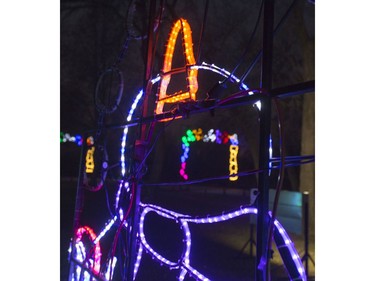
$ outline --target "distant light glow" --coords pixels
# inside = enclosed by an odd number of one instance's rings
[[[60,132],[60,143],[73,142],[80,146],[83,144],[83,139],[81,135],[77,135],[73,136],[68,133],[66,133]]]

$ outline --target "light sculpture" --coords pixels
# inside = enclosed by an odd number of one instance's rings
[[[134,278],[135,280],[142,256],[144,250],[163,265],[167,266],[171,269],[175,269],[180,271],[178,279],[180,281],[184,280],[186,274],[189,273],[194,279],[207,281],[211,279],[205,276],[190,265],[190,254],[192,242],[191,234],[188,223],[202,224],[223,222],[247,214],[257,214],[257,209],[253,207],[249,206],[242,207],[235,211],[224,213],[222,215],[202,217],[194,217],[168,210],[156,205],[140,203],[140,205],[143,209],[140,218],[139,232],[140,242],[137,255],[136,262],[134,269]],[[146,215],[151,212],[154,212],[160,216],[175,221],[179,223],[184,233],[184,247],[179,260],[175,261],[168,260],[151,247],[147,241],[144,231],[144,223]],[[291,240],[282,226],[276,219],[275,221],[276,232],[274,234],[274,239],[277,247],[285,264],[288,264],[287,270],[291,280],[298,280],[307,281],[306,273],[301,260]]]
[[[192,240],[189,228],[189,223],[214,223],[228,220],[246,214],[257,214],[257,209],[250,207],[242,208],[236,211],[217,216],[194,218],[190,216],[181,214],[154,205],[139,203],[143,210],[141,214],[138,235],[140,242],[134,267],[134,280],[136,277],[144,250],[172,269],[180,270],[178,280],[183,281],[187,273],[199,280],[208,281],[209,279],[190,265],[190,253]],[[218,74],[226,78],[230,77],[230,81],[238,83],[241,89],[248,91],[249,95],[253,94],[246,85],[228,71],[213,64],[203,62],[199,65],[196,64],[193,52],[190,26],[185,19],[179,19],[173,27],[168,42],[162,72],[150,81],[150,86],[161,81],[155,110],[156,114],[163,113],[164,104],[177,103],[186,100],[195,101],[198,88],[197,74],[199,70],[207,70]],[[184,249],[179,261],[171,261],[163,257],[149,245],[143,231],[144,218],[150,212],[155,212],[167,218],[178,221],[181,225],[184,232]],[[89,227],[80,228],[76,234],[77,238],[75,248],[80,261],[87,259],[85,249],[81,239],[83,233],[88,232],[94,247],[94,260],[90,262],[93,273],[99,273],[101,255],[99,242],[114,224],[116,220],[123,222],[123,211],[119,204],[122,191],[130,194],[129,182],[122,180],[119,185],[117,193],[115,206],[118,214],[112,218],[97,237]],[[188,148],[191,142],[195,141],[214,142],[225,144],[230,142],[230,176],[237,173],[236,159],[238,152],[238,139],[236,134],[230,135],[224,132],[210,130],[207,135],[203,135],[201,129],[196,129],[187,135],[183,145]],[[172,74],[182,72],[178,70],[172,70],[172,60],[176,41],[178,34],[182,29],[183,45],[186,61],[185,69],[187,73],[188,90],[168,95],[167,90]],[[302,264],[293,244],[280,224],[275,219],[275,224],[277,231],[275,237],[280,238],[283,242],[277,241],[278,248],[288,249],[286,255],[293,260],[292,267],[288,272],[298,272],[299,276],[290,278],[294,280],[300,279],[306,281],[306,276]],[[126,164],[126,146],[129,127],[125,125],[121,142],[121,173],[124,178],[128,170]],[[113,256],[109,260],[107,265],[100,277],[111,281],[117,258]],[[143,90],[140,90],[133,101],[126,120],[130,122],[141,98],[143,97]],[[93,138],[87,138],[87,146],[93,145]],[[128,229],[128,224],[124,222],[124,226]],[[238,176],[231,176],[234,181]],[[189,150],[187,150],[185,160],[188,156]],[[77,265],[77,273],[79,268]],[[76,281],[72,275],[73,280]]]
[[[76,251],[75,249],[76,255],[76,259],[81,262],[85,262],[85,260],[89,261],[89,266],[95,274],[99,274],[100,270],[101,255],[101,250],[99,241],[98,240],[96,243],[92,243],[94,244],[94,253],[93,262],[91,258],[86,256],[86,253],[85,248],[82,242],[82,239],[84,234],[88,235],[91,242],[94,242],[97,238],[95,233],[94,232],[91,228],[87,226],[83,226],[83,227],[78,228],[76,232],[76,239],[75,243]],[[80,276],[81,270],[82,269],[78,266],[76,270],[76,272],[77,276]],[[74,276],[72,276],[72,280],[74,280]],[[84,276],[88,275],[86,273]]]
[[[198,69],[195,69],[188,67],[196,64],[193,49],[193,45],[190,25],[186,20],[181,18],[182,19],[177,20],[173,26],[169,37],[165,54],[164,63],[162,71],[163,72],[159,89],[157,105],[154,113],[158,114],[163,113],[163,108],[165,103],[174,103],[189,99],[190,100],[196,100],[196,93],[198,89],[198,80],[197,82]],[[171,76],[170,72],[172,68],[172,63],[177,36],[180,31],[182,31],[182,43],[186,61],[186,68],[188,85],[187,86],[188,90],[175,93],[171,95],[167,95],[167,89],[170,82]]]
[[[238,165],[237,158],[239,147],[238,136],[235,134],[229,135],[226,131],[222,132],[219,130],[210,129],[206,134],[202,135],[203,132],[201,128],[193,130],[187,130],[185,135],[181,138],[182,142],[182,154],[180,158],[181,161],[181,165],[179,173],[184,180],[188,180],[188,175],[186,172],[186,165],[190,150],[190,143],[194,143],[196,141],[210,142],[220,144],[226,144],[230,141],[229,152],[229,181],[235,181],[239,178],[236,174],[238,173]]]
[[[120,153],[121,171],[123,177],[126,173],[128,171],[125,158],[126,150],[127,137],[129,130],[129,126],[126,125],[123,131],[123,134],[121,142],[121,155]],[[230,72],[213,64],[209,64],[204,62],[200,65],[196,65],[190,66],[188,68],[205,70],[213,72],[218,74],[226,78],[230,76]],[[140,90],[133,101],[133,102],[127,116],[126,120],[129,122],[132,120],[134,112],[138,106],[140,100],[143,96],[143,90]],[[161,80],[161,76],[159,74],[149,82],[153,85]],[[240,87],[245,90],[249,90],[249,87],[245,84],[241,82]],[[237,83],[241,80],[232,74],[231,79]]]
[[[86,173],[93,173],[94,171],[95,166],[94,161],[94,157],[95,147],[93,146],[89,148],[88,149],[86,155],[86,169]]]

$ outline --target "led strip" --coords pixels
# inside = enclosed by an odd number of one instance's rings
[[[167,95],[166,92],[171,78],[171,74],[164,74],[171,71],[172,67],[172,63],[175,46],[177,38],[179,32],[182,31],[183,50],[185,55],[187,66],[195,65],[196,63],[194,56],[193,49],[193,45],[190,26],[186,20],[181,18],[182,19],[177,20],[172,28],[168,41],[164,60],[163,71],[160,88],[159,87],[158,99],[155,111],[156,115],[157,114],[163,113],[163,108],[165,103],[175,103],[187,99],[196,100],[196,93],[198,89],[198,82],[197,80],[198,70],[187,67],[187,71],[188,91],[184,91],[176,93],[172,95]]]
[[[95,233],[94,232],[91,228],[87,226],[83,226],[78,229],[76,233],[76,245],[80,245],[84,233],[88,234],[91,240],[91,241],[95,241],[96,237],[97,238]],[[97,274],[100,272],[101,252],[101,250],[99,242],[97,241],[98,242],[93,245],[95,245],[94,254],[94,262],[92,266],[91,266],[94,273]],[[79,261],[83,262],[84,258],[86,258],[86,255],[84,251],[81,251],[77,253],[79,257],[83,258],[83,259]]]
[[[257,214],[257,209],[253,207],[244,207],[232,212],[229,212],[218,216],[196,217],[192,217],[188,215],[180,214],[154,205],[141,203],[140,205],[143,209],[141,215],[139,233],[141,244],[139,248],[134,274],[135,279],[140,264],[143,248],[154,258],[171,269],[180,269],[179,281],[183,281],[187,272],[198,280],[208,281],[209,279],[194,268],[190,266],[191,234],[189,228],[188,223],[204,224],[211,223],[216,223],[225,221],[247,214]],[[174,262],[167,259],[154,250],[148,243],[144,234],[144,224],[145,216],[150,212],[154,212],[163,217],[175,221],[179,222],[184,232],[184,249],[179,261]],[[282,250],[283,254],[281,255],[291,280],[300,280],[307,281],[306,274],[300,258],[291,240],[282,226],[276,219],[275,224],[277,232],[274,236],[277,247],[281,254]],[[284,251],[286,247],[287,252]]]

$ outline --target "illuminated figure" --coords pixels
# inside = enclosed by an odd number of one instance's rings
[[[177,280],[184,281],[187,274],[199,280],[206,281],[211,280],[191,265],[190,256],[190,251],[193,240],[188,224],[203,224],[218,223],[248,214],[257,215],[257,209],[251,206],[244,206],[233,212],[226,212],[216,216],[210,216],[194,217],[186,214],[182,214],[154,205],[139,203],[140,212],[139,223],[137,231],[137,252],[135,263],[131,265],[134,269],[133,277],[135,281],[144,251],[163,265],[179,271]],[[177,103],[186,99],[195,100],[198,87],[197,76],[198,70],[208,70],[227,78],[231,75],[230,81],[239,83],[240,80],[229,72],[214,65],[205,63],[196,65],[193,53],[190,27],[186,20],[180,18],[174,25],[168,41],[167,50],[162,74],[151,80],[151,85],[160,82],[159,93],[155,113],[163,113],[164,103]],[[88,226],[80,227],[75,235],[75,245],[71,245],[70,251],[72,260],[69,281],[88,280],[112,280],[117,260],[114,251],[110,251],[104,266],[100,265],[101,257],[100,242],[114,225],[118,226],[114,242],[116,242],[122,227],[127,231],[129,227],[127,222],[133,201],[131,199],[128,207],[123,202],[124,198],[134,198],[134,185],[125,180],[121,180],[116,194],[115,205],[116,213],[110,219],[97,236]],[[178,261],[171,261],[161,255],[148,244],[144,229],[145,216],[152,212],[168,219],[178,222],[183,232],[184,240],[183,250]],[[287,270],[291,280],[307,280],[301,260],[292,242],[279,222],[275,220],[274,240],[287,267]],[[165,94],[172,75],[167,72],[172,72],[171,66],[176,38],[180,30],[182,29],[184,49],[187,63],[186,67],[188,84],[188,90],[170,95]],[[184,147],[189,147],[190,142],[201,140],[207,142],[230,143],[230,175],[237,174],[238,170],[236,162],[238,151],[238,139],[236,134],[230,135],[213,129],[204,135],[201,129],[190,131],[182,139]],[[129,127],[125,125],[121,142],[121,172],[122,178],[126,178],[130,174],[126,150]],[[133,102],[126,120],[130,122],[139,102],[145,93],[140,89]],[[82,237],[84,233],[88,234],[91,242],[91,246],[88,251],[82,242]],[[241,83],[240,87],[245,90],[250,90],[245,84]],[[238,176],[233,176],[234,181]],[[123,207],[127,208],[124,212]]]

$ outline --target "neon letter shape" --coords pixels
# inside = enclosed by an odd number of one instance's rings
[[[237,145],[230,145],[230,150],[229,148],[230,153],[229,164],[229,172],[231,176],[229,177],[230,181],[236,181],[238,178],[238,176],[232,176],[238,173],[237,155],[238,153],[239,146]]]
[[[94,155],[95,147],[90,147],[92,148],[88,149],[86,156],[86,173],[93,173],[94,171]]]
[[[198,69],[194,69],[190,67],[196,64],[195,57],[194,58],[191,30],[190,26],[186,20],[181,18],[173,25],[168,41],[165,55],[163,69],[162,68],[163,73],[160,86],[158,95],[158,99],[155,111],[156,115],[157,114],[163,113],[163,108],[165,103],[175,103],[187,99],[196,100],[196,93],[198,89],[198,84],[197,79]],[[168,96],[166,93],[167,89],[170,82],[171,76],[170,72],[172,68],[172,61],[176,42],[178,34],[182,29],[182,33],[183,49],[185,54],[187,71],[188,91],[181,91]]]

